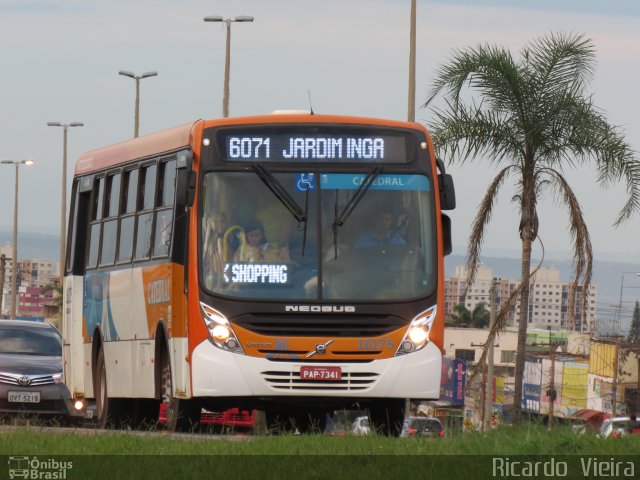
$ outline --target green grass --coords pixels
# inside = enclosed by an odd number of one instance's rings
[[[36,428],[15,430],[0,429],[0,456],[25,456],[73,462],[73,467],[64,478],[71,480],[75,478],[145,478],[174,480],[183,478],[264,479],[308,478],[319,479],[422,479],[429,478],[464,479],[491,478],[494,456],[524,459],[518,456],[537,456],[540,461],[565,460],[571,465],[568,478],[584,478],[580,465],[580,457],[596,457],[608,463],[612,456],[635,455],[636,473],[640,472],[640,435],[623,438],[600,439],[590,435],[580,436],[563,426],[548,432],[543,426],[530,424],[515,428],[503,427],[486,434],[472,433],[450,435],[442,439],[394,439],[375,435],[364,437],[352,436],[336,437],[320,435],[241,436],[175,438],[169,435],[145,435],[134,432],[112,432],[103,435],[93,431],[66,430],[59,433],[44,432]],[[7,462],[0,459],[0,478]]]
[[[442,439],[395,439],[375,435],[363,437],[349,435],[338,437],[320,435],[244,436],[232,436],[217,438],[175,438],[163,434],[151,436],[130,432],[114,432],[104,435],[88,430],[76,431],[71,429],[58,433],[43,432],[38,429],[31,429],[12,431],[0,431],[0,455],[30,454],[35,455],[127,455],[133,453],[139,455],[383,455],[547,455],[555,454],[570,455],[633,455],[640,451],[640,435],[620,438],[601,439],[591,435],[575,435],[569,428],[559,427],[550,432],[540,425],[524,425],[517,428],[504,427],[486,434],[472,433],[451,434]]]

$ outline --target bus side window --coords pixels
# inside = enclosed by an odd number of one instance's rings
[[[161,257],[169,255],[172,237],[173,223],[173,207],[175,194],[176,166],[176,159],[168,161],[161,161],[159,165],[160,169],[157,202],[158,209],[156,213],[154,238],[153,257]]]
[[[109,266],[114,264],[116,252],[118,225],[118,218],[120,195],[121,174],[119,173],[107,176],[105,196],[105,218],[102,229],[102,246],[100,260],[100,266]]]
[[[157,164],[151,164],[141,168],[138,210],[142,212],[137,214],[136,225],[135,256],[136,260],[149,259],[151,252],[153,228],[153,209],[155,204],[156,192],[156,176]]]
[[[123,263],[130,262],[132,258],[135,222],[136,203],[138,183],[138,169],[124,171],[123,184],[123,197],[121,207],[121,211],[119,231],[119,242],[117,258],[117,263]]]
[[[96,268],[99,256],[101,227],[102,225],[101,220],[103,216],[104,208],[103,203],[104,181],[104,177],[95,180],[92,199],[92,204],[91,223],[89,229],[89,248],[86,266],[86,268]]]

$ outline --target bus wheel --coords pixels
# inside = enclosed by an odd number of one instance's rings
[[[379,399],[373,401],[369,408],[369,415],[374,431],[386,436],[391,436],[396,437],[400,435],[403,426],[405,413],[405,399]]]
[[[104,349],[100,348],[97,359],[94,381],[94,394],[96,399],[97,409],[97,424],[99,428],[116,428],[124,426],[126,422],[125,411],[126,407],[124,400],[111,398],[108,395],[106,369],[104,355]]]
[[[162,397],[161,402],[166,406],[165,411],[166,419],[164,422],[164,429],[171,431],[188,431],[195,430],[200,422],[201,408],[199,403],[194,400],[179,399],[173,396],[172,377],[168,355],[163,355],[161,374],[161,387]]]

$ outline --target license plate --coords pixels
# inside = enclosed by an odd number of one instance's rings
[[[17,403],[40,403],[40,392],[13,391],[8,391],[8,402]]]
[[[302,380],[313,381],[338,381],[342,379],[341,367],[330,367],[308,366],[302,366],[300,372],[300,377]]]

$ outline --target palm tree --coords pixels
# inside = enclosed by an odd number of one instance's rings
[[[640,302],[636,301],[633,312],[632,319],[629,332],[627,337],[627,341],[633,345],[640,345]]]
[[[578,201],[563,174],[566,169],[595,163],[599,183],[604,186],[623,179],[626,183],[628,199],[615,220],[616,227],[640,208],[640,166],[619,128],[609,124],[603,112],[594,105],[586,90],[595,68],[595,51],[591,40],[575,34],[550,34],[538,38],[523,47],[517,60],[504,48],[488,45],[454,51],[451,59],[438,70],[432,89],[424,106],[429,106],[436,96],[444,96],[444,107],[432,108],[435,118],[430,124],[434,142],[440,154],[448,156],[450,162],[463,162],[482,156],[496,166],[497,173],[481,203],[473,225],[468,248],[466,285],[473,284],[483,238],[500,189],[510,176],[515,180],[520,220],[518,230],[521,241],[521,283],[500,310],[491,337],[505,326],[509,310],[519,297],[520,307],[515,379],[514,406],[515,421],[520,417],[529,298],[532,242],[538,237],[538,220],[537,201],[546,189],[552,189],[567,210],[574,255],[573,293],[570,297],[568,328],[572,328],[575,297],[581,279],[583,284],[582,307],[585,309],[592,268],[592,250],[588,230]],[[486,349],[481,359],[486,358]]]
[[[456,305],[453,307],[454,313],[449,314],[447,320],[447,324],[453,326],[471,328],[486,328],[489,324],[490,314],[484,302],[479,302],[471,312],[465,305],[461,304]]]
[[[448,323],[452,326],[457,326],[464,327],[468,326],[471,320],[471,313],[467,307],[462,304],[458,304],[453,307],[454,312],[448,315]]]

